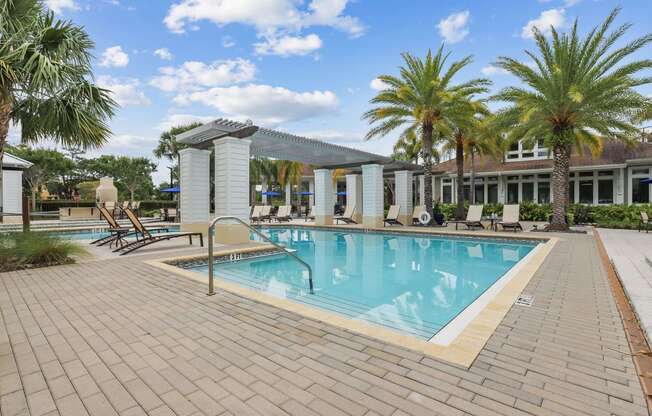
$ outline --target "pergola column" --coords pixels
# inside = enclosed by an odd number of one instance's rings
[[[383,166],[378,164],[362,165],[363,187],[363,225],[366,227],[382,227],[384,218],[384,203],[383,180]]]
[[[285,205],[291,205],[291,193],[292,187],[291,183],[287,182],[285,186]]]
[[[425,182],[424,175],[421,175],[417,178],[419,178],[419,205],[425,205]]]
[[[207,233],[209,220],[210,186],[209,176],[210,158],[210,151],[193,148],[187,148],[179,151],[180,159],[180,200],[181,222],[181,231],[187,231]]]
[[[409,224],[412,216],[413,204],[412,186],[413,182],[413,173],[410,171],[395,171],[395,204],[399,205],[399,221],[405,225]]]
[[[346,202],[347,206],[351,204],[355,206],[355,212],[353,218],[357,223],[362,222],[363,196],[362,176],[359,174],[347,174],[346,177]]]
[[[315,200],[314,196],[315,188],[315,183],[314,178],[310,178],[309,181],[309,192],[310,194],[308,200],[309,198],[309,207],[311,207],[315,205]]]
[[[267,196],[265,193],[267,190],[267,184],[266,180],[263,180],[261,186],[261,202],[263,205],[267,205]]]
[[[332,172],[327,169],[318,169],[314,171],[315,179],[314,178],[315,193],[315,221],[316,225],[332,225],[333,221],[334,204],[333,199],[333,185]]]
[[[242,189],[247,189],[249,181],[250,140],[227,137],[214,140],[215,152],[215,216],[235,216],[248,223],[249,219],[249,194]],[[225,221],[216,225],[215,241],[224,244],[235,244],[249,241],[249,230],[236,222],[229,222]]]

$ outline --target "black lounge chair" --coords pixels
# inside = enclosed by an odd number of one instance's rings
[[[143,247],[163,241],[181,237],[189,237],[189,244],[193,244],[192,236],[198,236],[200,240],[200,246],[203,247],[203,235],[199,232],[168,232],[152,234],[141,222],[131,209],[126,209],[124,212],[136,231],[136,240],[120,247],[114,250],[114,252],[120,252],[120,255],[124,255],[130,253]]]

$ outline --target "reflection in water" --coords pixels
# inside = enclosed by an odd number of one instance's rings
[[[327,310],[425,338],[429,338],[473,301],[535,246],[528,244],[508,244],[491,240],[418,237],[372,233],[273,228],[264,231],[270,238],[296,250],[296,254],[312,266],[316,295],[308,295],[307,273],[301,265],[284,255],[216,265],[216,275],[247,285],[281,298],[290,298]]]

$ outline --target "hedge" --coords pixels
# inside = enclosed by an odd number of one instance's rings
[[[591,205],[574,204],[569,207],[568,215],[571,222],[576,218],[587,217],[579,221],[588,223],[595,224],[599,227],[608,228],[613,228],[636,229],[639,223],[640,212],[647,212],[648,216],[652,217],[652,204],[646,204],[626,205],[622,204],[602,205],[591,206]],[[523,221],[547,221],[552,213],[552,204],[538,204],[530,202],[522,202],[520,205],[520,219]],[[456,208],[456,204],[441,204],[435,205],[435,209],[444,214],[447,220],[454,218]],[[485,204],[483,214],[488,215],[495,213],[500,216],[503,208],[503,204]],[[465,205],[465,213],[468,208],[468,202]]]
[[[41,202],[41,211],[57,211],[61,208],[66,207],[93,207],[96,205],[95,201],[84,201],[76,202],[72,200],[50,200]],[[157,210],[161,208],[175,208],[177,205],[177,201],[165,200],[143,200],[140,206],[141,211],[146,211]]]

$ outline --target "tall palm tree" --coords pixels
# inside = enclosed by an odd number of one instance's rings
[[[173,127],[169,130],[162,133],[159,137],[158,145],[153,151],[154,156],[159,159],[164,158],[172,162],[172,166],[169,167],[170,171],[170,187],[174,186],[173,182],[175,178],[179,179],[179,168],[178,164],[179,158],[179,151],[188,146],[178,142],[175,137],[180,134],[193,129],[202,125],[201,123],[195,122],[187,124]]]
[[[410,162],[418,164],[422,154],[422,140],[414,130],[409,130],[402,134],[393,147],[393,152],[391,156],[393,159]],[[433,140],[433,147],[431,150],[431,154],[435,164],[439,164],[441,156],[439,150],[436,145],[435,140]]]
[[[292,186],[300,184],[303,172],[303,163],[299,162],[280,160],[282,161],[278,161],[279,168],[278,169],[278,180],[281,185],[288,185]]]
[[[79,146],[83,148],[96,148],[105,143],[111,133],[106,121],[113,115],[116,104],[112,99],[109,91],[98,87],[90,81],[92,77],[91,63],[93,43],[83,28],[70,22],[55,19],[53,14],[46,11],[39,0],[5,0],[0,3],[0,92],[0,191],[2,187],[2,161],[10,123],[21,123],[23,143],[34,143],[46,138],[66,146]],[[0,210],[2,210],[2,192],[0,192]]]
[[[469,98],[485,91],[490,82],[485,79],[477,79],[454,85],[452,81],[455,75],[473,60],[470,56],[447,65],[447,61],[450,53],[445,53],[443,44],[433,56],[429,49],[424,60],[407,53],[401,54],[405,64],[400,67],[400,76],[382,75],[378,77],[387,87],[372,98],[371,103],[378,106],[366,112],[363,116],[370,124],[379,123],[367,133],[366,139],[385,135],[399,127],[404,128],[404,134],[411,130],[421,133],[424,180],[426,184],[431,183],[432,177],[433,131],[449,133],[457,123],[458,116],[466,111],[460,111],[467,108]],[[425,186],[425,200],[426,210],[432,214],[433,200],[431,186]]]
[[[576,19],[569,33],[560,33],[552,27],[550,40],[537,28],[533,32],[537,47],[536,51],[525,51],[534,62],[534,68],[510,57],[500,57],[497,65],[519,78],[526,86],[504,88],[494,99],[512,104],[498,114],[503,123],[511,128],[508,139],[512,141],[523,140],[530,143],[543,138],[545,146],[551,149],[553,160],[552,184],[553,188],[553,216],[549,229],[554,230],[568,230],[565,218],[568,196],[568,185],[571,151],[573,147],[580,148],[587,146],[593,151],[600,151],[603,139],[610,139],[625,142],[633,141],[640,133],[633,119],[644,108],[649,108],[651,101],[634,89],[639,86],[650,83],[652,79],[640,75],[641,70],[652,68],[652,59],[635,60],[630,56],[652,41],[652,33],[638,38],[620,47],[614,46],[632,25],[624,24],[609,32],[611,26],[620,10],[615,8],[603,23],[595,27],[583,38],[577,33],[578,23]]]

